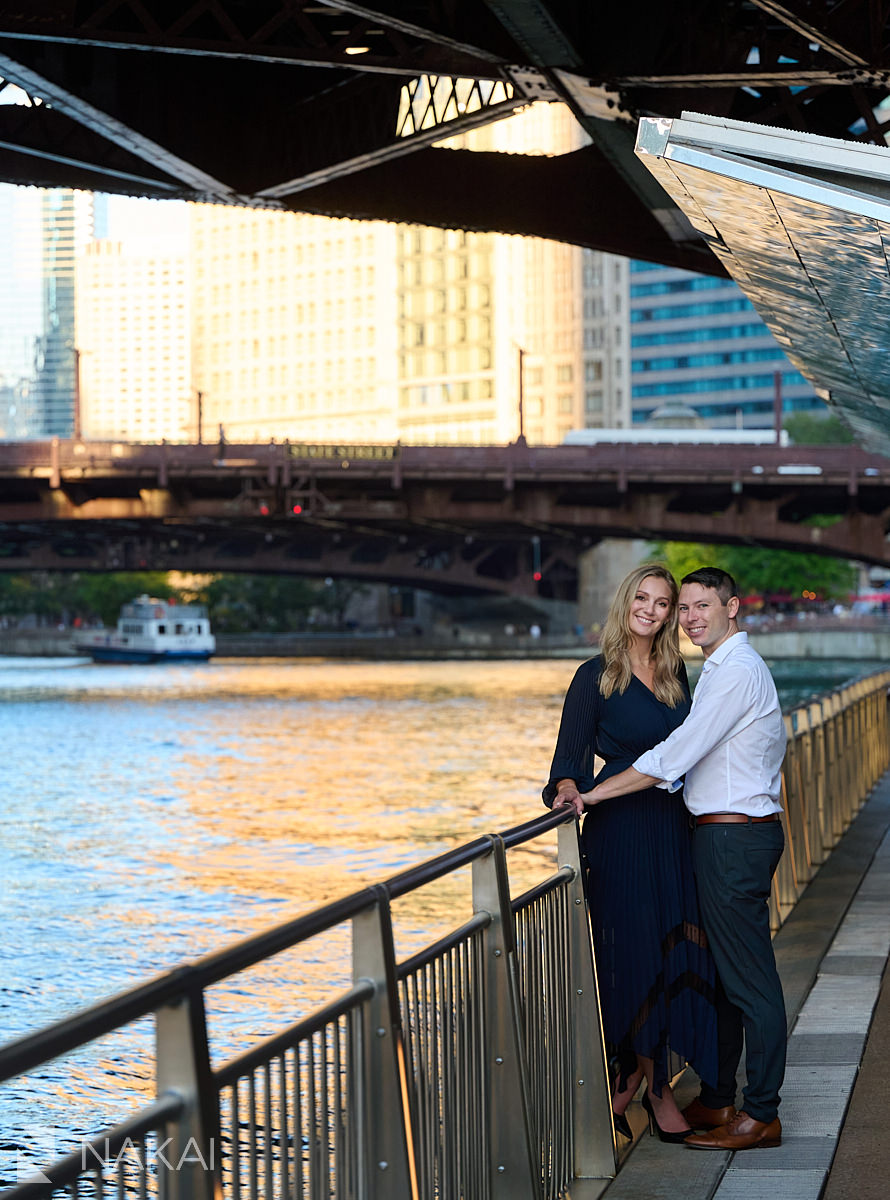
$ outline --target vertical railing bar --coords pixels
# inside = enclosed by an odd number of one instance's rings
[[[320,1061],[319,1065],[320,1077],[320,1095],[322,1104],[321,1119],[322,1138],[320,1155],[322,1164],[322,1172],[324,1179],[329,1181],[332,1160],[331,1127],[330,1065],[329,1058],[329,1027],[320,1031]],[[330,1182],[326,1186],[330,1191]]]
[[[257,1137],[256,1086],[255,1071],[251,1070],[247,1078],[248,1086],[248,1105],[249,1109],[248,1122],[248,1149],[249,1153],[248,1176],[248,1183],[250,1200],[258,1200],[259,1194],[258,1186]]]
[[[318,1107],[317,1092],[316,1035],[312,1034],[307,1040],[307,1053],[306,1074],[308,1093],[306,1106],[308,1149],[307,1157],[309,1182],[309,1192],[312,1200],[321,1200],[317,1142]]]
[[[293,1200],[302,1200],[305,1195],[306,1177],[304,1146],[304,1115],[302,1077],[303,1046],[299,1043],[294,1049],[292,1095],[294,1152],[294,1179]]]
[[[332,1024],[332,1062],[331,1067],[333,1091],[331,1099],[331,1113],[330,1120],[333,1142],[332,1146],[333,1174],[334,1180],[339,1182],[343,1177],[342,1164],[343,1141],[342,1130],[342,1069],[340,1019]]]
[[[272,1145],[273,1135],[272,1100],[272,1065],[270,1060],[263,1065],[263,1115],[264,1131],[263,1138],[264,1142],[263,1151],[263,1189],[264,1195],[268,1195],[272,1187],[273,1179],[273,1149]]]
[[[232,1160],[231,1167],[233,1200],[240,1200],[241,1194],[241,1156],[240,1106],[239,1095],[241,1081],[235,1080],[230,1088],[231,1098],[231,1154]]]
[[[458,1099],[464,1065],[459,1059],[459,1048],[452,1033],[455,998],[450,970],[452,950],[447,950],[435,963],[435,969],[440,1031],[439,1036],[441,1063],[441,1098],[443,1102],[443,1130],[451,1128],[460,1130],[452,1150],[458,1151],[449,1164],[450,1180],[444,1188],[445,1195],[458,1194],[461,1186],[461,1170],[457,1164],[462,1157],[461,1151],[467,1135],[465,1116]]]
[[[147,1135],[141,1139],[141,1147],[142,1151],[141,1162],[141,1166],[139,1174],[139,1200],[147,1200],[148,1194],[148,1168]],[[155,1142],[158,1140],[155,1135]]]
[[[282,1200],[286,1200],[290,1190],[290,1168],[289,1121],[287,1092],[288,1050],[284,1049],[279,1057],[278,1088],[279,1132],[279,1175],[278,1193]]]

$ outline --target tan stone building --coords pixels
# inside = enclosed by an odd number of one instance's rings
[[[628,331],[621,312],[627,285],[625,260],[550,241],[213,206],[192,206],[189,256],[192,269],[192,390],[201,397],[205,430],[222,426],[229,441],[280,439],[348,442],[505,443],[519,436],[522,396],[522,431],[530,442],[558,442],[573,427],[630,424]],[[581,131],[564,107],[539,103],[513,117],[465,135],[455,143],[483,151],[556,153],[580,146]]]
[[[80,423],[83,437],[141,442],[187,440],[193,435],[194,417],[190,376],[190,316],[188,268],[184,245],[178,252],[170,248],[169,239],[162,242],[149,240],[126,246],[111,240],[93,240],[78,258],[76,272],[76,331],[79,372]]]
[[[300,440],[392,441],[398,436],[395,420],[395,226],[248,209],[192,205],[189,254],[193,272],[192,387],[201,394],[205,426],[215,431],[221,424],[229,441]]]

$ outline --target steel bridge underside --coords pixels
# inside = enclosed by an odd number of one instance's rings
[[[6,84],[23,89],[27,104],[0,103],[0,179],[13,183],[59,186],[540,236],[716,274],[725,269],[632,152],[637,121],[644,115],[678,116],[683,109],[884,145],[890,57],[886,5],[875,0],[728,0],[637,0],[632,5],[581,0],[366,0],[199,0],[173,5],[157,0],[85,0],[63,5],[53,0],[0,0],[0,101]],[[476,153],[440,142],[518,110],[538,98],[568,104],[591,143],[559,157]]]
[[[4,445],[0,454],[0,570],[167,570],[289,573],[380,581],[444,593],[469,592],[576,598],[579,555],[605,537],[748,543],[808,551],[890,566],[890,461],[851,447],[703,447],[604,445],[580,447],[456,447],[138,446],[65,442]]]

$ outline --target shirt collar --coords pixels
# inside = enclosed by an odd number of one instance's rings
[[[703,665],[703,671],[710,666],[716,666],[721,664],[732,651],[740,645],[748,641],[748,634],[744,631],[740,631],[723,641],[705,661]]]

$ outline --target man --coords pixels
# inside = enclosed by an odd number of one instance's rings
[[[780,1145],[779,1092],[784,1075],[787,1032],[785,1006],[770,936],[768,904],[771,882],[784,847],[779,798],[786,737],[776,689],[766,665],[738,628],[739,595],[733,578],[719,568],[703,567],[683,577],[679,597],[679,623],[693,643],[702,649],[705,661],[689,715],[679,728],[623,772],[596,786],[584,799],[588,804],[640,790],[662,780],[673,791],[685,774],[685,801],[695,827],[693,855],[702,919],[717,969],[719,1075],[713,1089],[703,1080],[700,1096],[683,1111],[690,1125],[709,1132],[687,1136],[685,1144],[699,1149],[734,1150]],[[735,1112],[736,1075],[745,1036],[747,1081],[742,1110]]]

